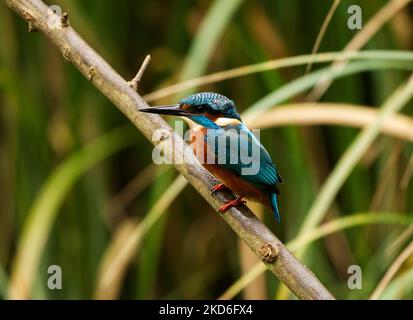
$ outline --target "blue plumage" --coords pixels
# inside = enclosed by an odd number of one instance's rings
[[[275,217],[278,222],[280,222],[281,218],[280,217],[278,206],[277,199],[277,194],[275,193],[271,193],[269,197],[270,197],[270,203]]]
[[[216,114],[222,117],[234,118],[242,121],[236,109],[234,102],[226,97],[220,94],[211,92],[203,92],[201,93],[193,94],[181,100],[179,104],[182,106],[186,105],[191,107],[193,111],[197,113],[202,114],[206,111],[212,114]]]
[[[219,136],[225,134],[226,137],[225,152],[226,157],[225,162],[218,164],[233,171],[249,182],[261,188],[273,187],[283,182],[278,170],[266,149],[248,128],[243,124],[242,123],[235,125],[229,125],[219,128],[223,131],[207,131],[209,135],[213,135],[218,139]],[[242,153],[252,155],[254,148],[259,151],[257,159],[253,158],[251,162],[247,163],[243,163],[239,160],[242,159]],[[254,160],[259,161],[259,169],[257,173],[249,175],[247,174],[242,174],[242,169],[251,168]],[[213,146],[215,149],[215,154],[218,161],[219,153],[219,144],[215,139]],[[206,141],[212,142],[210,138],[206,135],[205,137]],[[248,146],[248,151],[244,150],[243,147]],[[233,153],[237,151],[237,155]]]
[[[280,217],[277,200],[278,189],[276,184],[284,182],[283,181],[276,166],[267,151],[261,143],[247,127],[241,122],[237,124],[220,127],[216,125],[214,121],[201,114],[202,115],[189,116],[192,120],[209,129],[215,130],[208,130],[205,136],[205,141],[212,141],[217,161],[219,157],[217,140],[211,139],[210,135],[217,139],[221,135],[225,134],[227,138],[225,147],[226,151],[225,153],[226,157],[225,161],[217,164],[232,171],[241,178],[261,189],[268,194],[270,206],[277,220],[280,221]],[[233,101],[220,94],[206,92],[193,95],[182,100],[180,104],[192,104],[205,105],[208,112],[212,113],[216,112],[225,117],[222,113],[230,114],[232,118],[241,120]],[[248,154],[252,154],[252,149],[255,148],[259,150],[259,169],[257,173],[249,175],[247,174],[242,174],[242,170],[252,166],[252,163],[240,163],[242,146],[248,146]],[[239,144],[234,147],[234,143]],[[237,152],[237,154],[232,153]]]
[[[283,181],[276,166],[265,148],[253,133],[244,125],[233,101],[220,94],[209,92],[202,92],[187,97],[181,100],[178,105],[174,105],[142,109],[140,111],[162,114],[185,116],[204,127],[204,139],[207,143],[207,153],[211,153],[215,160],[214,164],[203,164],[206,168],[224,183],[216,186],[212,190],[220,190],[224,185],[234,191],[238,197],[221,207],[219,211],[223,212],[234,206],[241,204],[244,197],[264,203],[272,209],[276,219],[280,222],[280,217],[277,200],[278,189],[277,185]],[[216,120],[223,118],[231,121],[222,124]]]
[[[283,181],[276,166],[265,148],[249,129],[244,124],[240,123],[236,125],[228,125],[220,128],[220,130],[208,130],[205,140],[214,147],[216,160],[219,165],[232,171],[232,172],[261,190],[268,195],[268,201],[276,219],[280,223],[280,217],[277,200],[278,189],[276,185],[283,182]],[[241,156],[241,152],[247,152],[241,146],[248,146],[248,154],[253,154],[252,149],[259,150],[259,159],[254,159],[250,162],[244,163],[240,162]],[[225,154],[225,161],[219,162],[219,146],[217,141],[221,135],[226,135]],[[243,174],[243,169],[250,168],[254,164],[254,160],[260,161],[258,171],[254,174]],[[212,141],[211,137],[207,135],[213,135],[217,140]]]

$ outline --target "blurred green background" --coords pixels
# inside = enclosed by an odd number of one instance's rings
[[[152,165],[152,146],[105,97],[70,64],[66,62],[56,48],[40,33],[28,33],[27,24],[1,2],[0,10],[0,298],[8,298],[13,283],[15,297],[46,299],[126,298],[131,299],[215,299],[259,261],[242,246],[233,232],[191,186],[187,188],[172,167]],[[71,26],[126,79],[132,79],[147,54],[153,57],[137,90],[143,95],[163,87],[206,74],[275,59],[311,53],[322,24],[333,3],[325,0],[255,1],[239,0],[105,1],[55,0],[47,5],[57,4],[69,12]],[[408,225],[413,217],[412,140],[380,135],[353,171],[338,194],[325,219],[348,217],[360,213],[384,217],[382,223],[368,223],[343,230],[314,242],[303,257],[305,263],[338,299],[367,299],[394,260],[412,239],[412,231]],[[281,186],[280,206],[282,221],[279,225],[266,210],[262,216],[263,221],[285,243],[295,238],[323,183],[360,129],[347,126],[291,126],[271,126],[261,132],[261,139],[276,162],[286,183]],[[410,68],[387,62],[376,68],[369,69],[335,80],[319,102],[344,103],[378,108],[409,74]],[[211,83],[194,90],[219,92],[233,99],[241,113],[265,96],[304,75],[306,64]],[[347,28],[348,6],[358,3],[363,9],[363,26],[389,1],[371,0],[367,1],[341,1],[331,20],[318,52],[341,51],[358,31]],[[410,51],[413,47],[413,6],[409,4],[397,12],[361,49]],[[390,298],[413,298],[413,259],[409,257],[386,288],[384,296]],[[236,298],[270,299],[282,296],[277,279],[270,272],[253,280]],[[358,264],[363,272],[362,290],[350,290],[347,285],[348,265]],[[47,285],[49,265],[59,265],[62,270],[62,290],[49,290]],[[307,102],[305,91],[287,99],[284,103]],[[154,104],[175,103],[183,93],[156,100]],[[18,287],[27,274],[31,275],[27,289]],[[403,113],[408,116],[413,113],[412,103],[404,106]],[[262,208],[254,205],[253,210],[260,214]],[[312,69],[324,68],[317,63]]]

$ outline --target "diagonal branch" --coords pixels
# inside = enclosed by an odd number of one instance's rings
[[[69,61],[129,119],[145,136],[149,140],[174,160],[181,159],[185,161],[174,161],[175,167],[209,203],[216,211],[224,202],[229,200],[229,194],[221,193],[211,196],[210,190],[214,182],[213,176],[203,168],[187,145],[162,118],[156,115],[139,113],[137,109],[149,107],[146,103],[128,83],[81,38],[69,24],[67,14],[59,25],[47,23],[55,17],[41,0],[5,0],[8,6],[30,22],[32,26],[42,33],[55,45],[59,48],[65,60]],[[221,216],[237,234],[282,282],[300,299],[335,299],[311,272],[293,256],[280,241],[256,217],[246,206],[237,208],[233,208]],[[17,252],[9,293],[11,298],[27,298],[30,293],[30,284],[37,271],[37,266],[29,266],[25,265],[24,257]]]

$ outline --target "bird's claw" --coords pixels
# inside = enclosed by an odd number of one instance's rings
[[[225,183],[220,183],[211,188],[211,195],[218,191],[223,190],[228,188],[223,184]]]
[[[221,213],[223,213],[229,209],[236,206],[241,205],[243,205],[247,202],[244,200],[242,200],[242,197],[237,197],[237,198],[228,202],[219,208],[218,212]]]

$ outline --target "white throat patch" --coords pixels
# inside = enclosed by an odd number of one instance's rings
[[[230,118],[226,118],[222,117],[220,118],[219,118],[214,122],[219,126],[236,125],[241,123],[238,119]]]

